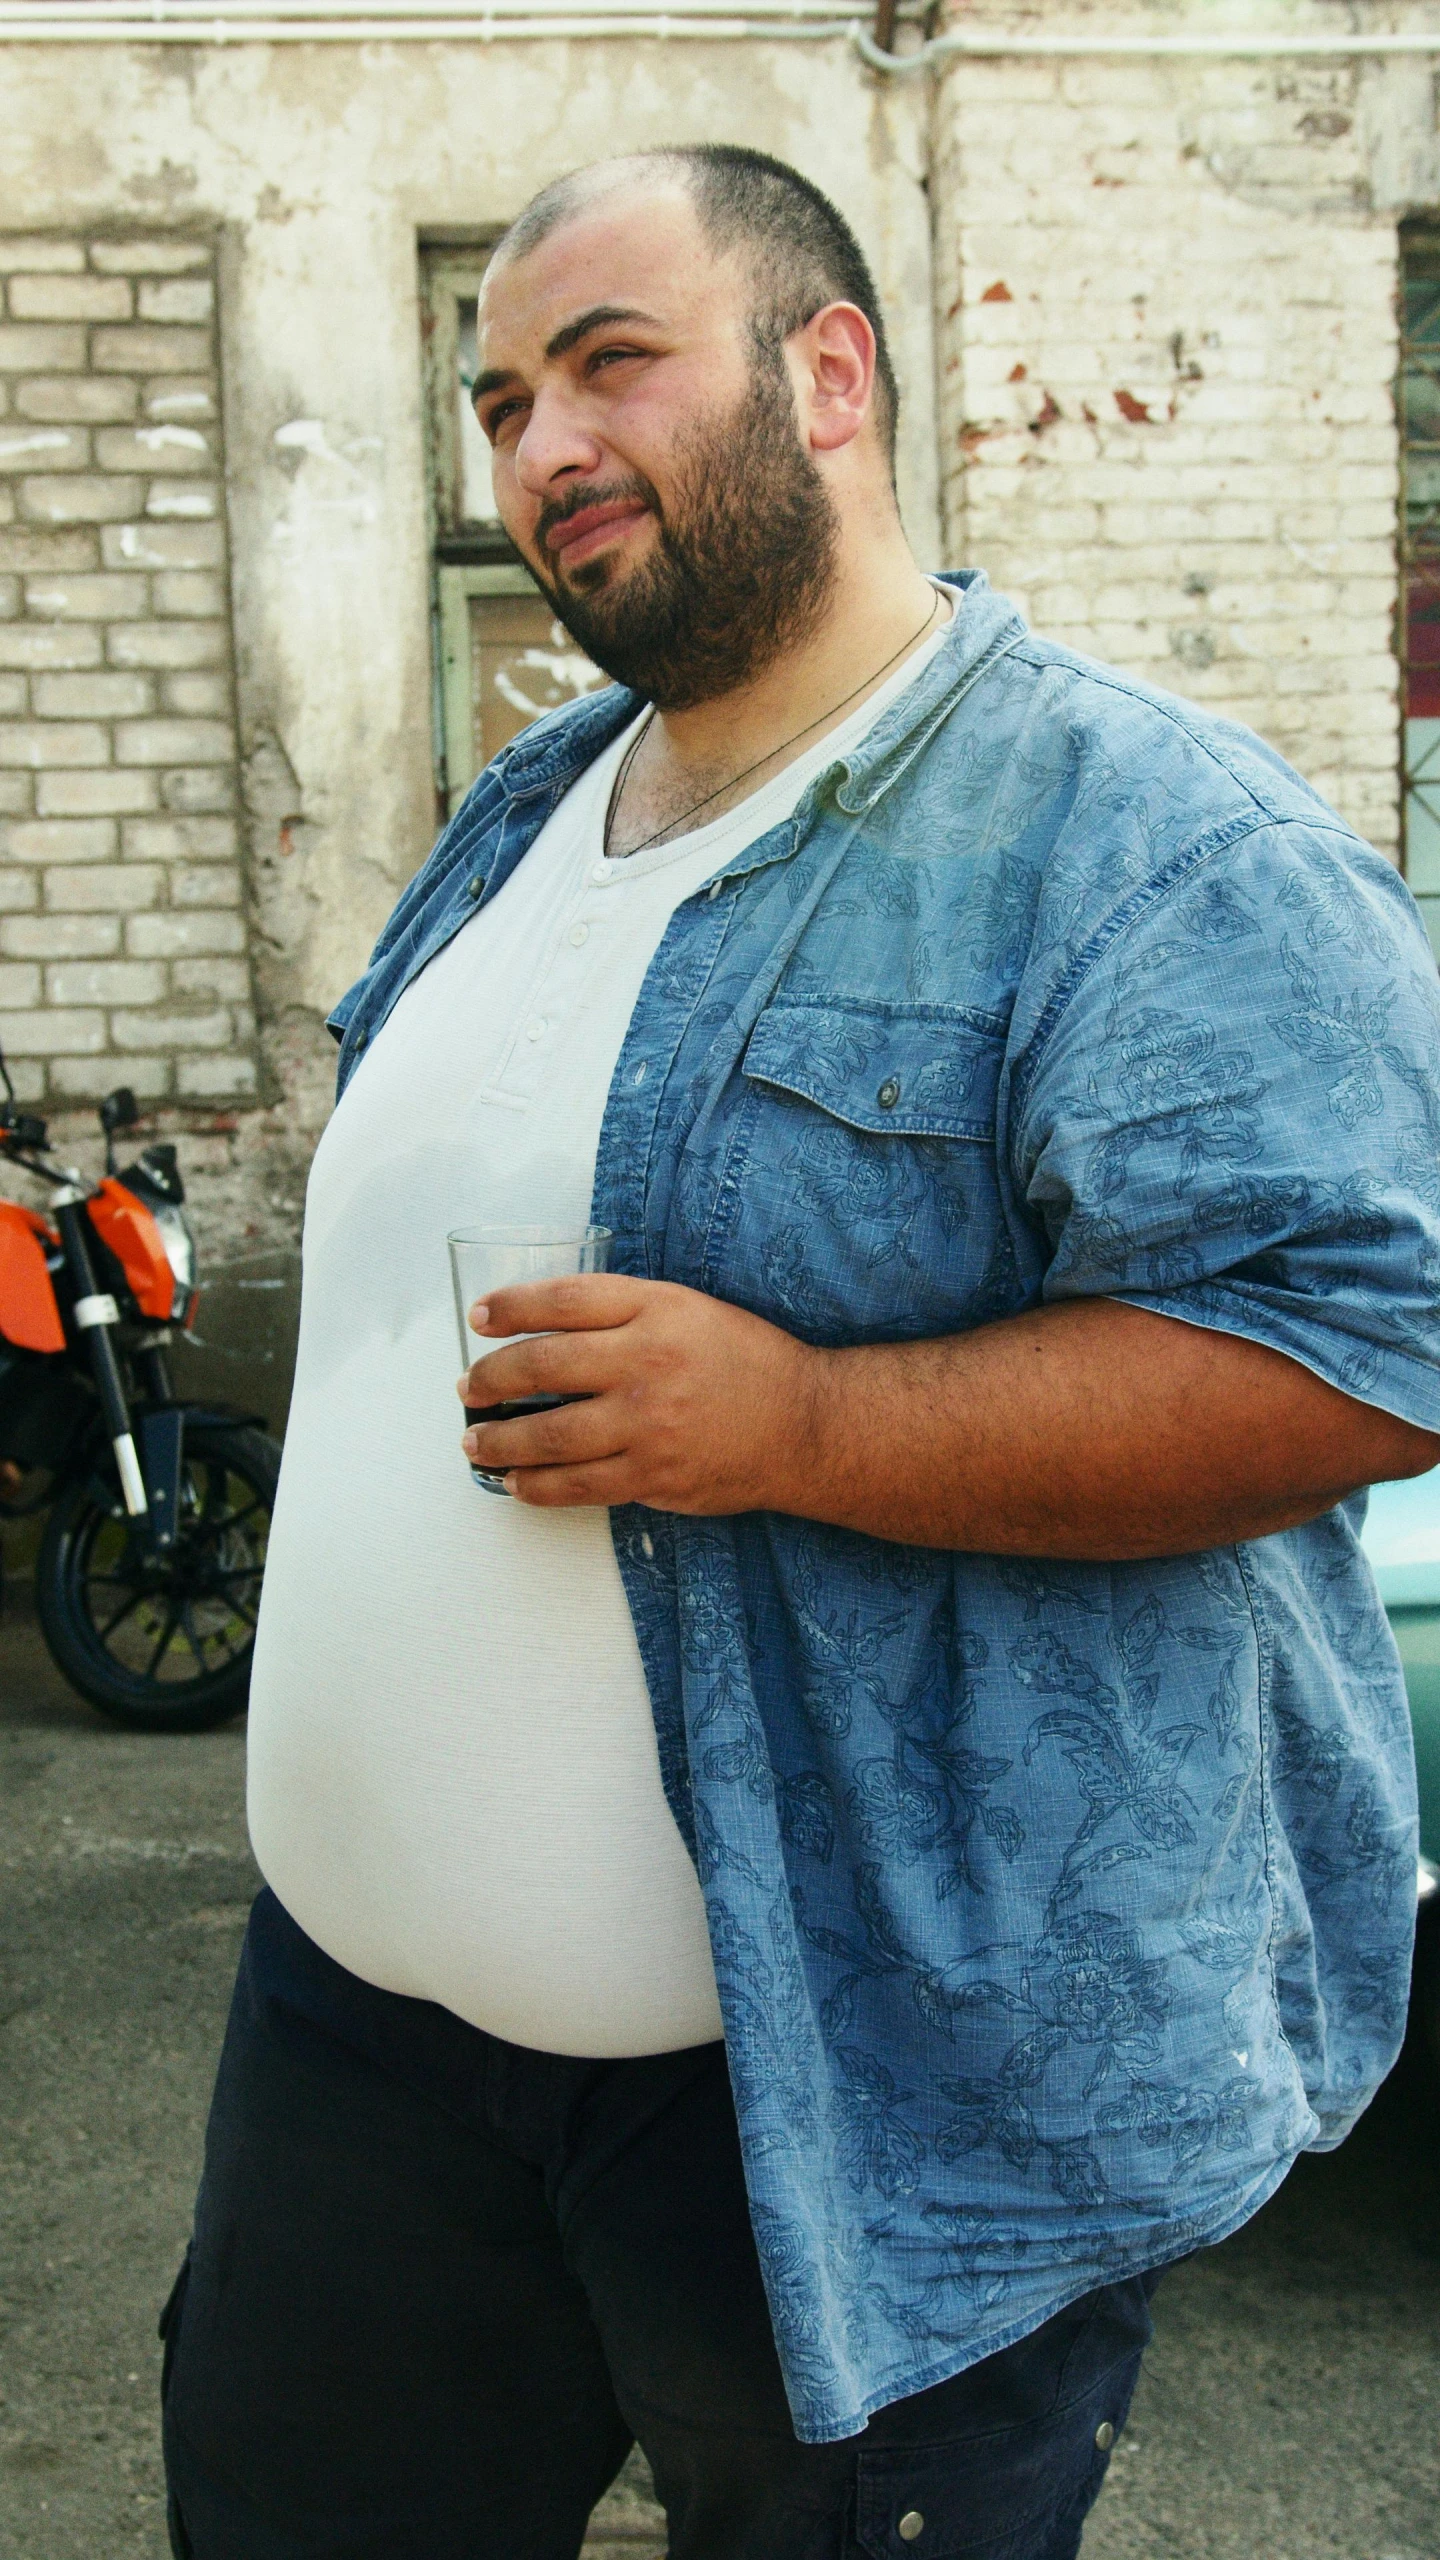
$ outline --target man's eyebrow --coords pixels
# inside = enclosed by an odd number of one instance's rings
[[[556,359],[573,350],[583,339],[597,330],[623,322],[639,322],[652,327],[663,325],[653,316],[636,307],[600,305],[594,306],[566,324],[551,337],[543,352],[548,360]],[[520,378],[512,369],[492,368],[481,372],[470,387],[472,404]]]
[[[544,351],[547,359],[555,359],[569,352],[593,331],[624,322],[638,322],[653,327],[661,326],[654,316],[638,308],[606,305],[599,305],[591,308],[563,326],[548,342]]]

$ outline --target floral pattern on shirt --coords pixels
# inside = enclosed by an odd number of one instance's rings
[[[1108,1566],[939,1553],[769,1514],[714,1521],[617,1510],[612,1527],[648,1677],[663,1777],[705,1891],[756,2234],[799,2434],[824,2440],[1023,2335],[1073,2296],[1231,2231],[1273,2190],[1301,2146],[1339,2140],[1392,2061],[1402,2029],[1416,1883],[1413,1769],[1400,1668],[1359,1541],[1362,1497],[1297,1530],[1210,1554]],[[1440,995],[1427,946],[1402,883],[1274,753],[1243,731],[1039,640],[972,572],[949,641],[848,760],[673,918],[637,1003],[605,1112],[594,1198],[623,1268],[714,1291],[822,1344],[942,1336],[1042,1303],[1100,1295],[1270,1344],[1350,1393],[1440,1429]],[[481,776],[335,1016],[343,1080],[407,982],[509,874],[560,795],[636,707],[612,692],[537,722]]]

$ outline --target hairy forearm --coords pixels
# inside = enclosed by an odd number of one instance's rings
[[[951,1339],[809,1353],[774,1507],[901,1542],[964,1550],[1110,1562],[1190,1552],[1284,1529],[1312,1517],[1361,1484],[1417,1473],[1440,1460],[1440,1439],[1338,1392],[1295,1361],[1255,1343],[1103,1299],[1042,1310]]]

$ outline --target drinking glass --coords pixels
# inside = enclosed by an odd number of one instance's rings
[[[468,1323],[468,1309],[502,1287],[606,1270],[611,1230],[593,1225],[568,1233],[540,1226],[475,1226],[451,1232],[447,1238],[462,1363],[467,1372],[475,1361],[509,1341],[530,1338],[523,1335],[499,1338],[474,1334]],[[465,1408],[467,1424],[515,1418],[583,1398],[547,1393]],[[504,1495],[507,1491],[500,1473],[471,1463],[472,1480],[489,1492]]]

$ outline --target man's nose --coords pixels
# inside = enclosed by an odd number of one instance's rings
[[[587,426],[578,408],[561,390],[541,389],[536,395],[515,450],[514,466],[519,485],[530,495],[543,500],[554,493],[557,482],[595,473],[603,459],[601,444]]]

